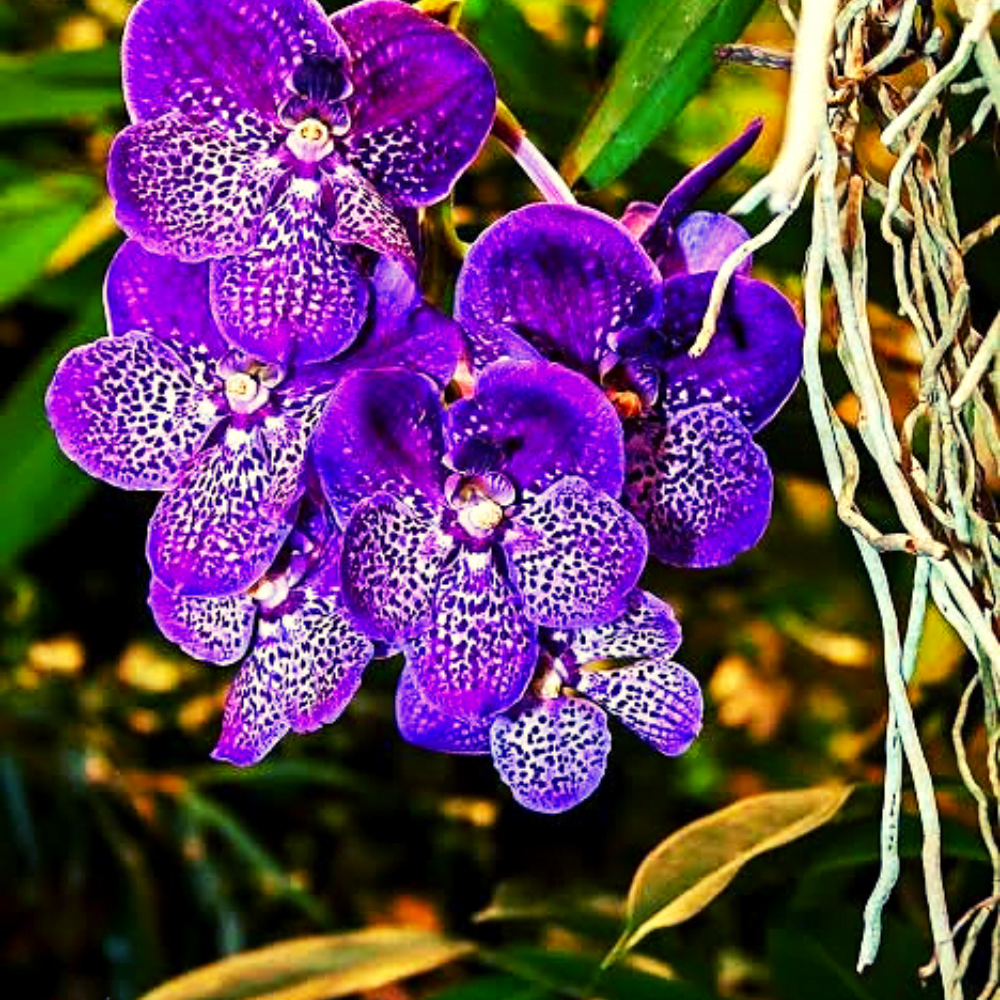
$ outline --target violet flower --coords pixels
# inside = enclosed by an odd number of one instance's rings
[[[355,629],[343,613],[336,576],[340,537],[324,515],[311,503],[274,565],[249,591],[222,597],[190,597],[176,594],[153,578],[149,601],[153,615],[165,636],[193,656],[213,663],[226,664],[243,660],[226,698],[221,736],[212,756],[244,767],[259,762],[287,732],[307,733],[338,719],[358,689],[365,668],[377,651],[371,641]]]
[[[606,715],[612,715],[660,752],[672,756],[685,752],[700,731],[703,705],[698,681],[684,668],[670,659],[680,645],[681,631],[670,606],[643,591],[633,591],[623,616],[601,627],[567,632],[541,631],[536,671],[529,692],[513,708],[492,718],[465,720],[448,716],[424,699],[411,668],[405,668],[397,688],[396,713],[401,735],[410,742],[427,749],[458,754],[491,754],[497,772],[520,804],[539,813],[559,813],[575,806],[595,791],[603,777],[611,742]]]
[[[443,381],[451,376],[460,346],[455,324],[421,303],[414,283],[402,269],[386,259],[375,276],[376,306],[371,328],[352,352],[336,362],[284,370],[233,350],[221,339],[207,306],[208,268],[150,254],[132,241],[122,247],[109,269],[106,288],[109,335],[69,352],[57,369],[46,398],[49,418],[63,451],[89,474],[121,488],[165,491],[150,523],[147,552],[153,573],[169,590],[200,596],[224,596],[252,585],[269,568],[292,525],[295,505],[302,493],[306,446],[331,389],[346,370],[393,360],[417,365]]]
[[[616,503],[623,477],[621,429],[612,405],[588,380],[555,364],[502,362],[481,371],[474,396],[443,409],[437,389],[426,379],[401,369],[352,373],[336,388],[313,442],[315,461],[328,501],[345,527],[342,563],[343,597],[355,624],[370,637],[405,649],[408,663],[424,696],[441,710],[463,718],[489,716],[519,701],[538,662],[538,628],[574,628],[600,624],[618,616],[645,563],[646,541],[640,525]]]
[[[495,112],[495,86],[488,65],[464,39],[399,0],[364,0],[327,17],[317,0],[139,0],[127,24],[123,44],[124,96],[134,123],[119,135],[110,151],[109,182],[120,226],[147,249],[191,262],[211,260],[212,307],[222,333],[233,344],[265,362],[324,360],[349,346],[364,322],[367,294],[358,247],[412,261],[413,252],[400,214],[444,198],[485,141]]]
[[[668,564],[696,567],[723,565],[756,543],[769,521],[773,480],[766,456],[751,436],[773,418],[795,386],[802,368],[802,328],[789,302],[772,286],[749,277],[749,264],[731,282],[715,335],[706,353],[693,359],[687,353],[700,328],[717,269],[730,250],[746,237],[741,227],[726,217],[707,213],[687,214],[692,200],[740,155],[755,135],[754,126],[730,147],[683,180],[660,206],[633,206],[625,219],[643,242],[621,224],[593,210],[576,206],[535,204],[513,212],[485,231],[471,248],[459,278],[455,313],[466,332],[475,366],[503,357],[547,357],[564,362],[603,386],[624,419],[627,476],[621,502],[646,525],[652,554]]]

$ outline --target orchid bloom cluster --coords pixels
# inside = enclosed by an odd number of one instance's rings
[[[683,754],[701,729],[702,701],[697,679],[673,659],[682,636],[671,607],[638,587],[648,556],[682,568],[723,565],[757,542],[770,516],[772,474],[753,434],[776,414],[800,375],[802,330],[788,301],[744,266],[732,282],[710,348],[698,358],[689,356],[719,264],[747,235],[728,217],[693,210],[697,198],[753,144],[759,123],[679,184],[660,205],[632,204],[620,221],[573,204],[532,204],[483,231],[458,274],[453,319],[421,293],[421,210],[447,197],[492,130],[497,94],[488,64],[464,38],[401,0],[363,0],[328,17],[315,0],[138,0],[123,42],[124,87],[132,122],[111,146],[108,183],[127,237],[106,278],[107,334],[64,357],[48,390],[47,413],[64,452],[90,474],[118,487],[162,494],[149,525],[150,609],[163,634],[196,659],[240,666],[228,693],[216,757],[242,766],[259,762],[287,732],[309,732],[340,717],[372,661],[403,655],[396,703],[399,731],[408,742],[439,752],[488,754],[518,803],[539,812],[563,812],[591,794],[602,779],[610,747],[609,714],[665,755]]]

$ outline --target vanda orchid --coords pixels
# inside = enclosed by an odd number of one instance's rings
[[[655,205],[636,202],[620,221],[574,204],[535,204],[512,211],[479,234],[461,266],[444,275],[423,210],[450,195],[493,127],[497,96],[489,65],[459,33],[399,0],[363,0],[328,16],[316,0],[138,0],[126,26],[123,52],[125,99],[132,121],[110,148],[109,181],[118,221],[130,238],[113,261],[106,282],[107,334],[64,357],[48,390],[48,413],[60,445],[85,471],[117,487],[162,493],[149,525],[150,609],[164,636],[198,659],[239,668],[226,700],[215,757],[244,767],[259,762],[290,732],[307,733],[342,716],[374,661],[402,658],[395,709],[405,741],[441,752],[488,754],[516,801],[535,812],[565,812],[596,792],[607,767],[612,718],[667,756],[684,753],[701,730],[704,704],[696,676],[673,660],[682,633],[670,605],[639,587],[649,554],[668,564],[699,568],[727,563],[756,542],[769,519],[772,483],[767,459],[752,435],[774,417],[799,377],[802,329],[788,301],[744,267],[733,280],[708,351],[689,357],[720,262],[746,233],[726,217],[694,211],[694,202],[753,142],[755,126]],[[443,311],[454,278],[455,319]]]

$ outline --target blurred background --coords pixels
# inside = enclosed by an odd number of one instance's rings
[[[182,972],[240,950],[298,935],[381,925],[417,926],[472,938],[484,946],[479,958],[365,994],[370,997],[539,998],[563,995],[767,998],[924,997],[916,969],[931,958],[913,818],[904,819],[902,882],[889,908],[882,955],[864,979],[853,974],[863,903],[876,877],[885,709],[878,624],[854,544],[835,516],[802,392],[761,437],[778,477],[773,524],[758,549],[718,572],[649,569],[645,584],[675,605],[686,631],[680,656],[706,690],[706,727],[694,749],[678,760],[664,759],[618,728],[607,778],[592,799],[565,817],[534,816],[512,803],[487,759],[444,757],[408,747],[395,734],[392,705],[397,663],[378,664],[340,723],[308,738],[288,736],[264,765],[245,772],[210,760],[230,669],[195,663],[160,639],[146,610],[145,525],[157,498],[120,493],[88,479],[60,455],[45,421],[41,399],[55,365],[68,348],[101,335],[103,271],[120,240],[104,186],[105,152],[125,120],[116,50],[130,5],[124,0],[3,0],[0,4],[0,365],[0,885],[0,958],[4,996],[35,1000],[127,1000]],[[754,792],[851,781],[859,787],[833,825],[750,864],[731,888],[696,918],[644,940],[631,980],[593,979],[597,963],[619,934],[624,896],[637,865],[659,841],[693,820]],[[541,148],[558,162],[633,27],[637,3],[590,0],[467,0],[461,25],[495,68],[502,95]],[[703,206],[722,210],[766,171],[779,143],[787,73],[725,63],[624,175],[583,200],[617,214],[633,198],[657,200],[685,170],[732,138],[754,114],[768,120],[762,141]],[[949,627],[932,610],[912,696],[942,797],[947,881],[957,914],[989,894],[989,874],[971,800],[960,793],[948,734],[969,664]],[[465,239],[535,194],[493,141],[457,191],[454,217]],[[888,256],[875,237],[870,252],[885,256],[885,284],[872,287],[874,336],[888,389],[904,414],[916,393],[919,355],[892,309]],[[807,236],[802,218],[756,259],[756,271],[796,297]],[[954,163],[955,190],[970,200],[996,184],[988,150],[971,149]],[[742,36],[748,42],[788,51],[791,37],[775,5],[765,1]],[[998,271],[987,247],[967,262],[981,297],[996,307]],[[888,564],[904,589],[913,565],[899,555]],[[856,402],[830,386],[840,413],[850,421]]]

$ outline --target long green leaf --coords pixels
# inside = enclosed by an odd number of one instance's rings
[[[70,349],[101,334],[104,326],[99,291],[83,308],[77,321],[39,357],[0,403],[0,466],[5,470],[0,482],[0,567],[11,565],[29,548],[64,523],[97,485],[61,454],[45,416],[44,395],[58,361]]]
[[[199,969],[171,981],[146,994],[141,1000],[328,1000],[382,987],[410,976],[421,974],[468,955],[474,950],[472,944],[447,938],[433,932],[402,928],[372,928],[351,933],[295,939],[238,955]]]
[[[714,46],[737,39],[761,0],[663,0],[646,4],[605,85],[564,157],[561,172],[571,184],[583,177],[595,188],[612,182],[637,159],[702,86],[714,65]]]
[[[0,91],[5,96],[0,105],[0,127],[49,123],[63,124],[77,116],[91,117],[119,109],[124,110],[121,89],[118,48],[110,45],[98,49],[37,54],[30,57],[8,56],[0,58]]]
[[[613,962],[652,931],[683,922],[701,911],[727,887],[744,865],[754,857],[788,843],[827,823],[841,808],[852,790],[844,786],[825,786],[800,790],[775,792],[747,798],[691,824],[667,838],[650,853],[638,868],[629,891],[625,928],[605,964]]]

